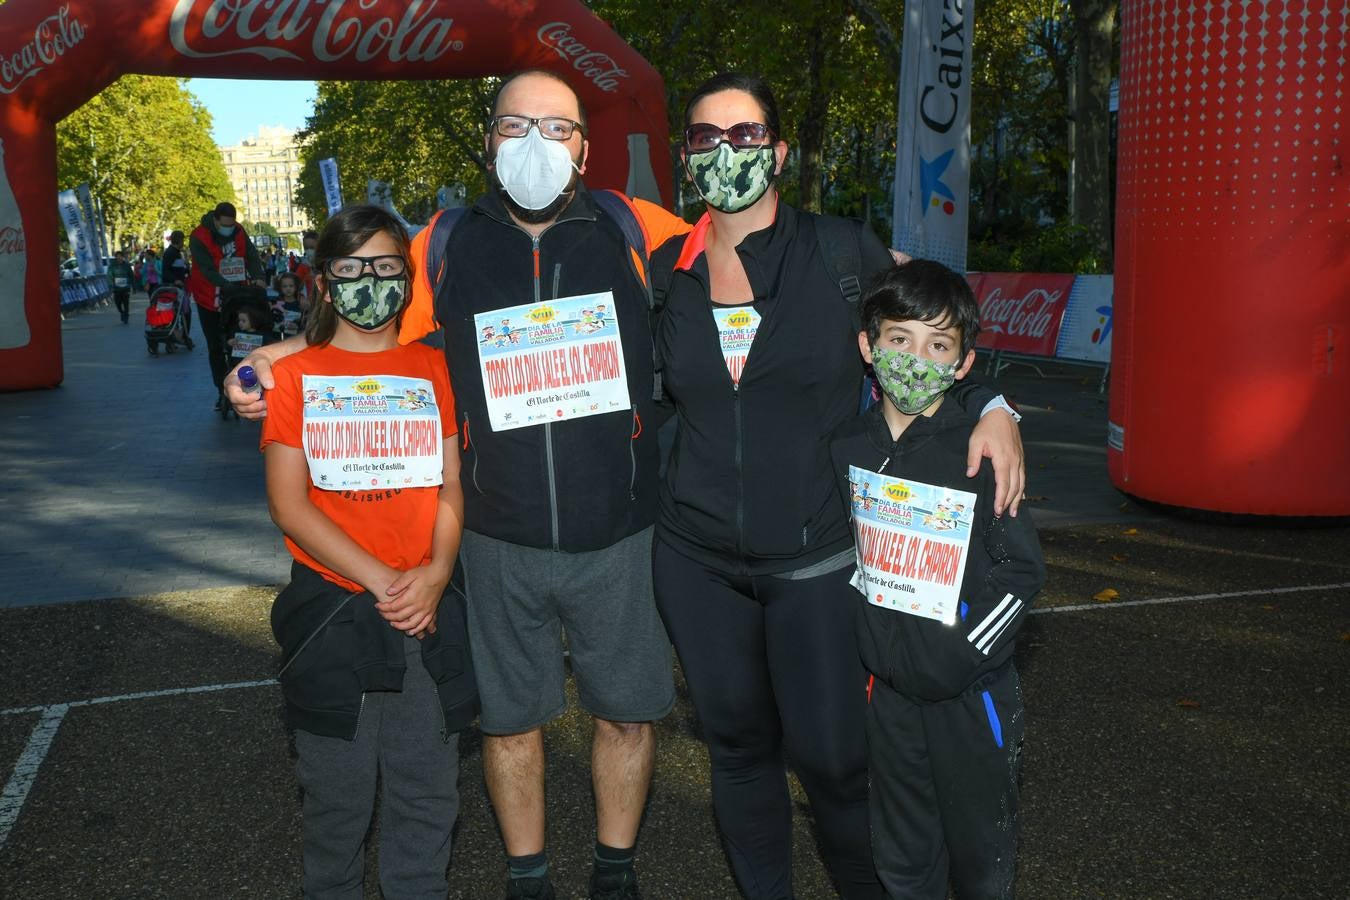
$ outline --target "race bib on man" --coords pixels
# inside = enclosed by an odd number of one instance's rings
[[[432,384],[428,379],[381,375],[354,376],[303,375],[303,446],[313,484],[322,489],[355,491],[435,486],[442,484],[443,450],[440,415]]]
[[[118,276],[113,278],[114,287],[119,288],[126,288],[130,281],[125,277]]]
[[[226,257],[221,259],[218,269],[220,275],[227,280],[233,282],[242,282],[246,279],[245,262],[243,259],[236,257]]]
[[[762,318],[760,314],[750,306],[742,307],[714,307],[713,314],[717,327],[721,350],[733,384],[738,385],[750,350]]]
[[[976,500],[975,494],[884,475],[850,465],[849,470],[850,496],[858,565],[851,583],[874,605],[951,625],[956,619]]]
[[[619,328],[610,291],[500,309],[475,315],[479,357],[491,429],[498,431],[631,409]]]

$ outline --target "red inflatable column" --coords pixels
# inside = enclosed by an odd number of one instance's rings
[[[1350,516],[1350,157],[1346,71],[1350,37],[1350,6],[1329,0],[1194,3],[1183,0],[1126,0],[1122,5],[1115,307],[1108,458],[1110,475],[1117,488],[1141,498],[1184,507],[1234,513],[1297,516]]]

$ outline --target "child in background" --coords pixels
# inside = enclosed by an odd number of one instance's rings
[[[269,508],[295,560],[290,582],[273,603],[271,628],[283,652],[282,684],[288,723],[295,731],[298,779],[303,790],[304,897],[362,896],[365,839],[381,783],[379,877],[385,897],[446,897],[452,831],[457,815],[458,733],[477,712],[477,693],[468,654],[463,596],[448,587],[462,532],[463,506],[453,400],[444,356],[424,344],[397,344],[398,324],[411,277],[408,236],[398,221],[380,208],[349,205],[330,219],[316,248],[316,302],[305,331],[310,346],[276,364],[262,435]],[[351,399],[339,415],[357,419],[359,431],[395,437],[350,447],[333,429],[338,396]],[[390,401],[407,388],[426,390],[429,403],[408,412]],[[326,406],[318,397],[321,387],[335,400]]]
[[[920,578],[913,605],[886,606],[861,596],[857,625],[860,653],[868,672],[867,751],[870,780],[870,816],[875,865],[890,897],[946,900],[950,881],[956,898],[1012,898],[1019,827],[1018,782],[1024,726],[1020,684],[1012,658],[1016,634],[1045,578],[1039,543],[1029,515],[995,517],[992,513],[995,485],[988,459],[973,482],[964,477],[972,421],[954,404],[942,404],[946,391],[971,370],[980,314],[966,279],[937,263],[915,259],[883,274],[862,302],[859,350],[876,375],[884,397],[862,416],[840,426],[831,437],[831,454],[846,505],[851,505],[849,466],[936,487],[938,497],[957,491],[976,491],[975,506],[960,511],[971,532],[952,625],[908,611],[932,605]],[[936,530],[954,531],[955,521],[947,511],[932,513]]]
[[[250,308],[242,308],[237,311],[233,336],[225,340],[232,360],[242,359],[255,349],[271,341],[270,329],[265,329],[260,311]]]
[[[301,280],[292,273],[286,272],[278,275],[275,280],[275,289],[277,294],[272,303],[277,334],[282,339],[298,334],[303,326],[304,316],[309,307],[309,300],[301,286]]]

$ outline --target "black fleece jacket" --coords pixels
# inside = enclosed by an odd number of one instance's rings
[[[678,429],[661,490],[658,535],[680,553],[723,571],[750,574],[786,573],[810,567],[848,549],[852,540],[846,513],[839,508],[826,439],[836,426],[857,414],[864,368],[857,344],[857,307],[846,302],[819,249],[814,216],[780,202],[773,225],[747,236],[736,249],[753,289],[753,307],[762,317],[738,385],[733,384],[725,364],[713,315],[702,223],[685,239],[668,242],[653,255],[652,268],[674,268],[655,337],[664,386],[678,413]],[[893,264],[887,250],[869,230],[857,225],[863,285]],[[994,394],[985,388],[963,387],[953,396],[977,415]]]
[[[967,415],[947,401],[930,417],[918,416],[897,441],[892,440],[880,404],[837,429],[829,442],[842,509],[849,509],[848,467],[852,465],[890,476],[976,493],[972,533],[961,585],[960,618],[952,625],[876,606],[859,595],[857,629],[861,658],[867,669],[900,694],[918,701],[935,702],[953,698],[1011,660],[1016,634],[1046,576],[1036,530],[1025,507],[1016,518],[992,516],[995,484],[989,460],[985,460],[975,480],[965,478],[966,450],[971,428]]]

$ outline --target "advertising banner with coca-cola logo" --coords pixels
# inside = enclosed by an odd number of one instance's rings
[[[1054,355],[1064,311],[1075,276],[1070,274],[998,273],[971,274],[968,278],[981,312],[981,329],[977,347],[1050,357]]]
[[[62,381],[57,265],[58,218],[55,203],[55,124],[124,73],[221,78],[362,80],[476,78],[536,67],[554,70],[576,89],[589,113],[587,185],[625,190],[669,206],[673,196],[664,84],[655,70],[579,0],[521,0],[502,4],[422,0],[73,0],[65,3],[0,1],[0,334],[0,391],[50,387]],[[44,264],[27,265],[28,255]]]

